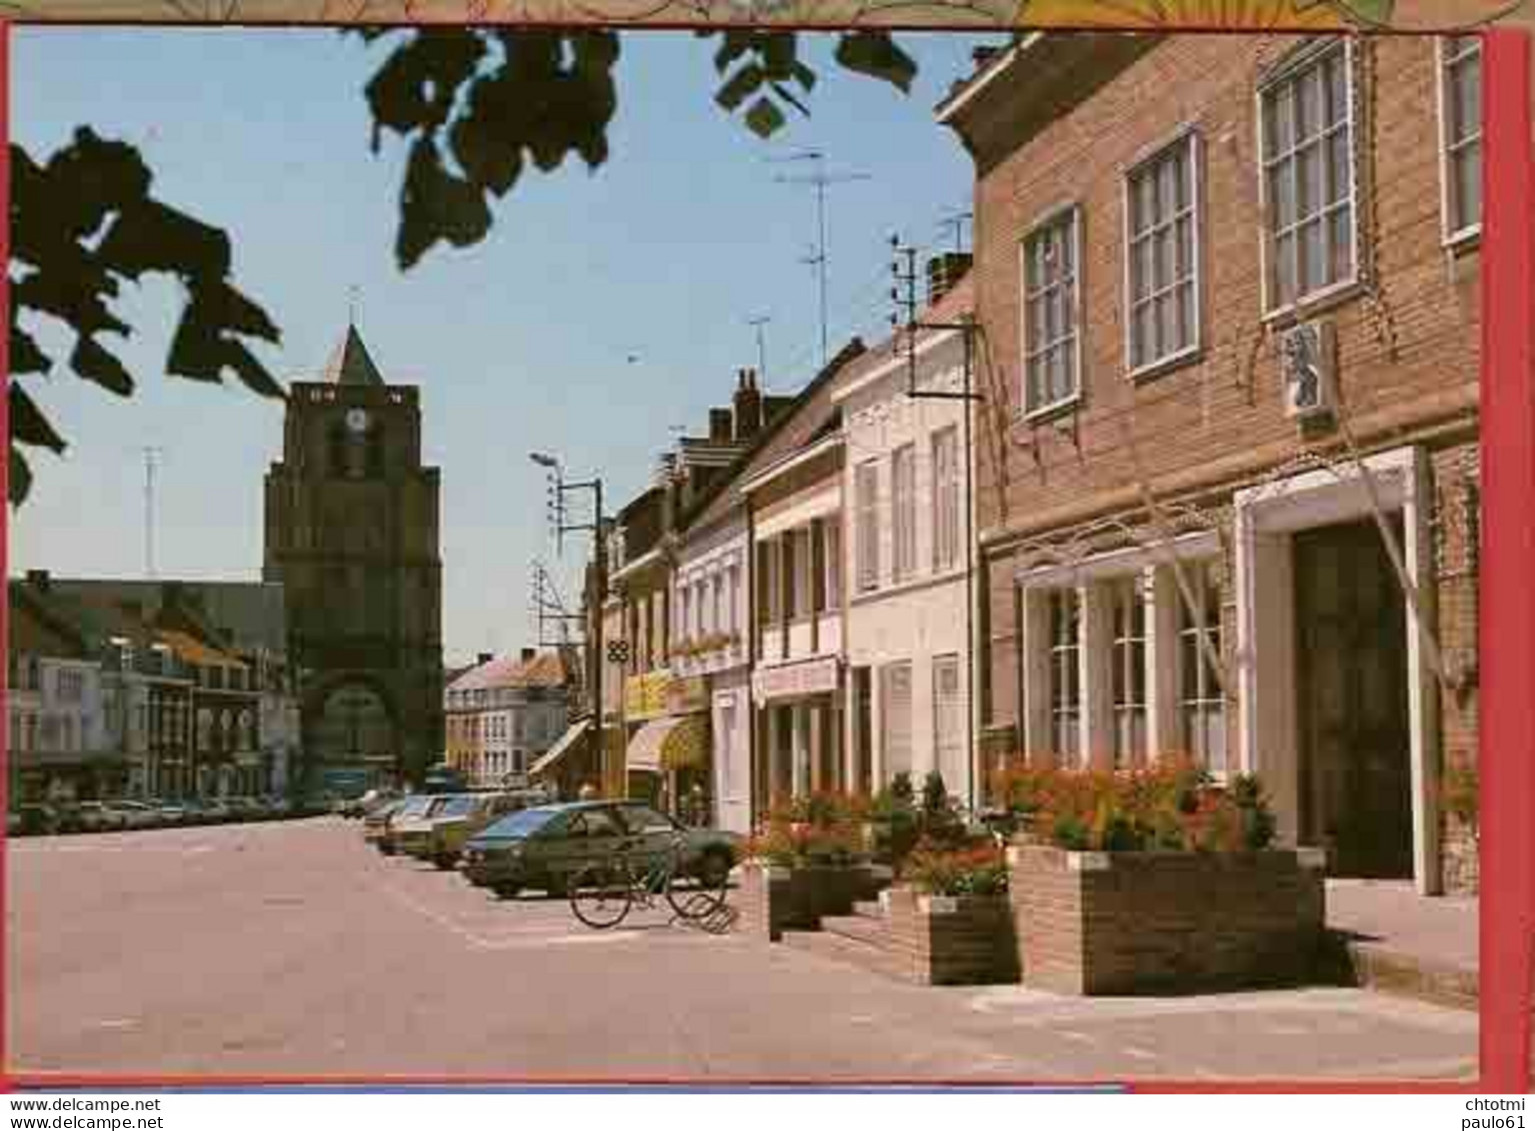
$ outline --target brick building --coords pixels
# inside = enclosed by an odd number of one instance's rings
[[[986,681],[981,708],[985,754],[1108,768],[1188,752],[1220,776],[1256,771],[1272,797],[1284,841],[1329,847],[1333,874],[1411,879],[1424,894],[1457,887],[1470,838],[1441,815],[1438,781],[1450,760],[1476,758],[1480,133],[1478,44],[1473,40],[1037,34],[990,58],[938,110],[974,157],[979,390],[976,479]]]

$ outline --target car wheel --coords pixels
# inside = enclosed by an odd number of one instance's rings
[[[495,893],[500,899],[509,900],[516,898],[521,889],[518,885],[512,884],[502,884],[494,887],[493,889]]]

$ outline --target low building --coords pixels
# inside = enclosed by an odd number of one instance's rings
[[[8,723],[11,740],[9,795],[16,801],[66,801],[121,796],[128,780],[128,759],[108,742],[101,689],[101,666],[92,640],[50,591],[46,573],[33,573],[24,581],[11,581],[8,587],[9,610],[7,652],[11,692],[7,697]]]
[[[1422,894],[1454,889],[1476,836],[1443,811],[1439,782],[1448,763],[1477,756],[1480,150],[1478,38],[1037,35],[994,57],[938,111],[976,158],[977,308],[985,339],[976,476],[988,648],[985,717],[989,747],[1046,763],[1106,769],[1189,755],[1219,779],[1256,773],[1273,800],[1281,842],[1327,848],[1332,875],[1413,881]]]
[[[449,765],[460,771],[472,785],[489,788],[523,784],[534,764],[567,732],[569,675],[561,655],[525,647],[517,657],[482,657],[482,662],[459,676],[448,688],[445,708],[449,728],[462,736],[450,749]]]
[[[843,416],[847,534],[841,544],[848,579],[846,652],[849,669],[846,740],[861,788],[880,788],[905,773],[919,791],[929,773],[940,773],[948,793],[973,806],[977,799],[978,775],[971,756],[970,695],[970,561],[965,484],[968,455],[966,368],[972,354],[960,325],[972,307],[971,279],[951,280],[967,261],[952,255],[935,260],[929,304],[920,320],[936,325],[909,344],[904,338],[887,341],[852,364],[831,397]]]

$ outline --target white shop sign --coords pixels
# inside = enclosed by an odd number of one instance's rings
[[[753,673],[754,700],[759,704],[774,700],[834,692],[839,688],[840,666],[836,657],[821,660],[759,669]]]

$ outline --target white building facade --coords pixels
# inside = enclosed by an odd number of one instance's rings
[[[709,713],[710,750],[708,794],[713,802],[712,820],[721,828],[745,835],[751,831],[750,657],[747,590],[749,544],[744,508],[736,507],[717,523],[688,531],[673,578],[673,627],[672,670],[684,687],[697,681],[701,692],[694,696]]]
[[[833,396],[844,418],[846,523],[843,545],[848,582],[846,719],[850,777],[861,789],[876,791],[904,772],[919,792],[930,772],[940,773],[948,794],[973,805],[981,790],[974,761],[971,719],[970,609],[966,469],[965,335],[962,330],[948,329],[925,334],[916,345],[914,374],[905,349],[872,353]]]

